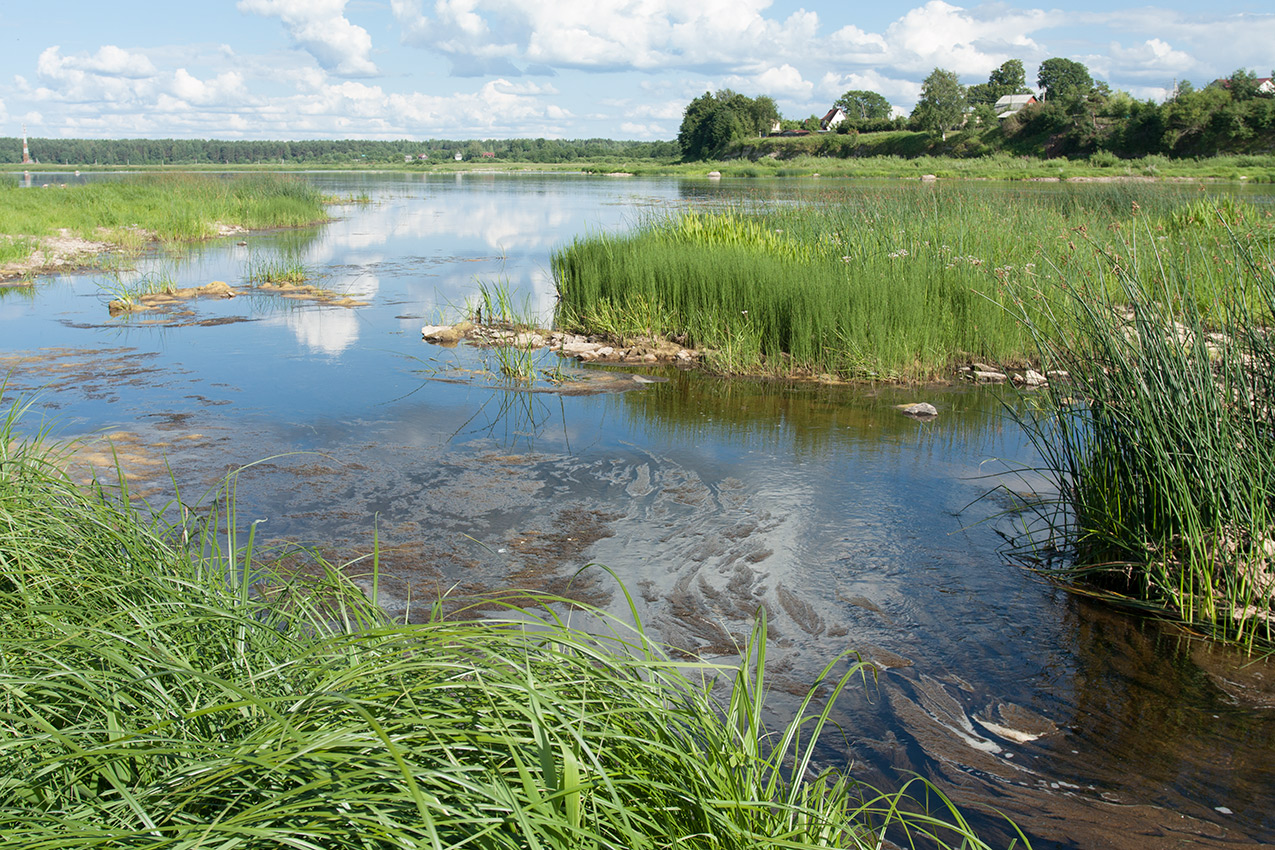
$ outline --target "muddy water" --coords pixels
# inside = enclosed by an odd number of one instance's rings
[[[730,184],[529,176],[398,177],[315,175],[330,191],[370,193],[372,205],[339,208],[339,219],[321,228],[213,242],[144,261],[136,272],[53,277],[32,290],[0,290],[0,362],[13,390],[41,390],[26,427],[52,421],[63,434],[109,434],[137,493],[161,505],[177,485],[186,504],[207,500],[226,471],[236,469],[240,517],[268,541],[304,541],[340,563],[371,550],[374,526],[382,552],[381,602],[400,615],[418,619],[434,601],[492,589],[545,588],[624,610],[627,604],[610,576],[582,564],[605,563],[625,582],[648,629],[680,651],[726,657],[746,639],[758,610],[767,612],[775,712],[782,716],[828,662],[854,650],[875,672],[841,698],[823,756],[880,786],[897,786],[914,772],[934,778],[993,835],[1001,829],[981,806],[1012,815],[1039,847],[1236,847],[1275,842],[1275,669],[1062,593],[997,555],[1014,500],[994,485],[1027,494],[1045,486],[1031,477],[989,478],[1033,458],[996,392],[941,386],[920,389],[801,387],[722,381],[669,369],[665,383],[613,382],[590,394],[531,393],[506,387],[491,352],[422,343],[419,326],[460,315],[482,281],[506,281],[531,313],[552,310],[548,251],[582,231],[625,227],[652,211],[740,197]],[[242,292],[234,299],[192,301],[161,313],[111,319],[104,304],[121,282],[162,271],[188,287],[223,279]],[[368,303],[357,309],[284,299],[241,286],[251,257],[299,255],[321,276],[314,283]],[[928,400],[942,411],[931,423],[907,419],[893,405]],[[111,450],[99,442],[84,452],[84,463],[108,462]],[[770,195],[797,196],[814,185],[768,185]]]

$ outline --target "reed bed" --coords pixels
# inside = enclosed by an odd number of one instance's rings
[[[40,237],[52,235],[62,228],[90,240],[128,242],[128,234],[140,232],[162,240],[200,239],[217,235],[219,225],[238,226],[252,229],[296,226],[324,219],[324,199],[319,192],[303,181],[275,175],[258,175],[230,178],[185,174],[176,176],[142,176],[88,183],[83,185],[25,189],[7,181],[0,181],[0,234]]]
[[[341,571],[316,559],[307,572],[284,571],[262,557],[250,532],[237,535],[233,501],[222,497],[198,520],[165,521],[131,507],[124,483],[83,488],[67,480],[57,450],[42,435],[22,437],[15,407],[0,428],[0,831],[28,848],[434,848],[877,847],[887,839],[899,846],[985,847],[944,796],[926,787],[930,810],[904,793],[879,794],[832,770],[818,771],[811,759],[836,694],[864,672],[844,659],[830,664],[786,728],[764,729],[764,619],[737,668],[668,659],[641,631],[614,623],[587,632],[569,627],[566,615],[608,621],[600,610],[564,614],[566,603],[550,598],[494,616],[433,610],[423,626],[394,625],[375,607],[375,559],[369,586],[357,587]]]
[[[646,335],[675,338],[710,351],[719,371],[790,375],[829,373],[846,378],[921,380],[948,373],[953,365],[971,362],[1020,366],[1035,357],[1035,344],[1020,319],[1036,320],[1054,313],[1058,297],[1075,281],[1114,283],[1118,270],[1132,268],[1140,287],[1152,284],[1151,268],[1134,261],[1155,251],[1172,258],[1192,285],[1188,294],[1206,313],[1215,307],[1217,287],[1228,288],[1230,232],[1249,244],[1269,245],[1273,230],[1272,216],[1249,203],[1160,187],[1118,184],[1057,187],[1048,191],[962,186],[916,186],[838,191],[810,202],[762,209],[693,210],[644,222],[631,234],[582,237],[554,254],[553,269],[560,299],[557,322],[562,327],[625,337]]]
[[[1085,585],[1251,647],[1275,645],[1275,414],[1270,405],[1275,382],[1275,341],[1270,337],[1275,305],[1275,266],[1269,241],[1254,242],[1250,233],[1230,226],[1239,220],[1230,204],[1215,204],[1210,222],[1206,204],[1176,218],[1188,228],[1220,231],[1231,240],[1219,273],[1202,277],[1213,266],[1155,251],[1114,263],[1106,279],[1068,287],[1056,314],[1020,317],[1038,343],[1042,360],[1071,377],[1034,398],[1023,421],[1062,497],[1038,507],[1039,523],[1019,541],[1019,549],[1056,574],[1081,579]]]

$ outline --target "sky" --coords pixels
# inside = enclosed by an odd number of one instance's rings
[[[986,82],[989,73],[1009,58],[1021,59],[1033,86],[1040,61],[1057,56],[1083,62],[1095,78],[1144,100],[1161,101],[1181,79],[1200,86],[1242,67],[1268,77],[1275,65],[1275,13],[1270,3],[1161,1],[1152,6],[1081,0],[1064,9],[1013,0],[964,6],[940,0],[907,3],[795,0],[206,0],[201,3],[3,0],[0,17],[0,135],[33,137],[277,139],[340,138],[415,139],[554,138],[673,139],[690,99],[722,88],[774,98],[787,119],[821,115],[849,88],[878,91],[904,114],[913,109],[924,78],[936,67],[955,71],[966,85]]]

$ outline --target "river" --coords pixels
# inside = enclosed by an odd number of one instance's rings
[[[60,436],[111,434],[137,494],[159,505],[208,503],[226,472],[235,470],[240,525],[255,523],[258,544],[308,544],[340,564],[380,547],[382,604],[398,615],[418,619],[435,600],[496,589],[535,588],[581,596],[623,614],[628,604],[611,576],[584,564],[606,564],[625,585],[649,631],[678,650],[729,658],[762,607],[768,612],[774,711],[781,717],[828,661],[858,651],[876,672],[841,698],[823,757],[876,785],[895,788],[915,772],[934,779],[991,836],[1006,834],[987,806],[1010,814],[1039,848],[1239,847],[1275,842],[1275,668],[1062,591],[1001,555],[1017,494],[1039,493],[1046,483],[1020,470],[1036,459],[1007,409],[1018,403],[1011,391],[960,386],[856,387],[728,381],[666,367],[646,371],[668,381],[595,394],[526,392],[497,379],[493,352],[423,342],[420,327],[465,314],[483,283],[508,287],[521,311],[550,319],[554,301],[549,252],[577,235],[621,228],[687,205],[784,202],[827,191],[834,181],[713,181],[548,175],[306,174],[329,193],[368,195],[370,203],[337,206],[334,221],[305,230],[238,235],[145,257],[136,270],[47,276],[33,288],[0,288],[0,368],[10,374],[7,395],[38,393],[23,427],[53,426]],[[195,300],[162,313],[109,317],[110,290],[147,274],[169,276],[185,287],[222,279],[242,291],[237,298]],[[366,303],[353,308],[255,293],[241,284],[252,261],[283,254],[304,260],[322,286]],[[941,411],[931,422],[907,419],[893,405],[929,401]],[[558,355],[542,352],[539,366],[556,369]]]

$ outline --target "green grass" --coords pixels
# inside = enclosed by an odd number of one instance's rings
[[[8,181],[0,181],[0,234],[37,240],[64,229],[87,239],[137,248],[145,239],[180,240],[208,238],[217,234],[219,224],[253,229],[296,226],[324,219],[323,199],[318,190],[295,178],[265,175],[224,178],[188,174],[177,176],[138,176],[72,186],[24,189]]]
[[[560,299],[557,321],[561,327],[620,336],[670,336],[713,351],[713,364],[721,371],[795,375],[829,373],[852,378],[917,380],[947,373],[954,364],[972,361],[1018,365],[1035,356],[1035,344],[1016,315],[1047,316],[1069,281],[1115,281],[1111,274],[1154,250],[1172,258],[1192,283],[1189,295],[1207,312],[1230,278],[1224,250],[1231,237],[1210,211],[1220,204],[1226,219],[1246,244],[1269,245],[1275,232],[1270,215],[1245,202],[1168,188],[1120,184],[1068,186],[1033,193],[965,184],[940,186],[854,187],[832,190],[813,200],[765,211],[691,212],[650,220],[628,235],[588,235],[555,252],[552,265]],[[1138,265],[1139,286],[1153,283],[1153,267]]]
[[[1106,279],[1069,286],[1055,314],[1021,318],[1035,336],[1045,365],[1070,372],[1070,381],[1039,395],[1022,419],[1061,498],[1040,508],[1041,523],[1018,544],[1055,572],[1241,644],[1269,648],[1275,641],[1275,417],[1269,403],[1275,383],[1275,344],[1270,335],[1275,306],[1275,267],[1269,242],[1254,244],[1244,230],[1227,228],[1245,219],[1231,204],[1220,204],[1211,223],[1197,205],[1171,218],[1200,233],[1217,230],[1230,240],[1218,273],[1201,281],[1211,265],[1190,263],[1186,257],[1153,250],[1114,264]]]
[[[245,281],[258,284],[301,284],[314,276],[312,269],[305,263],[300,254],[292,251],[283,251],[279,253],[266,256],[252,252],[245,263],[242,274]]]
[[[550,598],[491,617],[433,606],[421,625],[390,624],[376,606],[375,554],[364,586],[317,558],[302,572],[269,560],[237,526],[232,487],[197,519],[183,507],[172,522],[138,512],[127,501],[126,485],[79,487],[64,475],[59,450],[43,436],[22,437],[15,406],[0,431],[0,835],[21,836],[25,848],[454,848],[877,847],[886,836],[897,845],[984,847],[944,796],[918,783],[933,811],[899,792],[882,795],[812,761],[833,698],[865,671],[845,658],[831,662],[788,726],[765,729],[765,619],[736,667],[670,659],[637,630]],[[570,628],[565,617],[588,618],[591,632]]]
[[[129,304],[146,295],[173,292],[178,289],[176,268],[167,266],[143,273],[136,273],[117,270],[99,284],[101,292],[111,300],[118,300]]]

